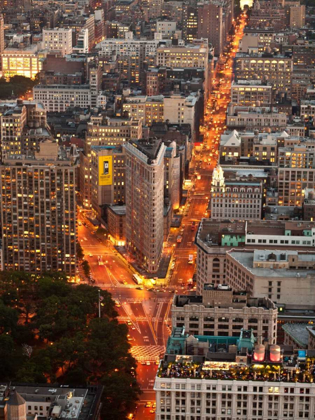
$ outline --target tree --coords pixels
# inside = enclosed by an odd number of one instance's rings
[[[122,420],[133,410],[140,393],[135,371],[136,363],[129,351],[130,347],[127,337],[128,330],[126,324],[119,324],[114,302],[107,291],[101,291],[102,303],[102,317],[98,319],[98,309],[99,295],[98,288],[86,285],[74,286],[66,282],[66,277],[59,273],[45,273],[42,277],[21,272],[0,272],[0,370],[2,380],[41,383],[48,383],[104,384],[103,407],[104,418]]]
[[[79,260],[82,260],[84,258],[84,254],[83,249],[80,243],[78,242],[76,246],[77,252],[77,256]]]
[[[91,270],[90,271],[90,267],[89,264],[87,260],[85,260],[84,262],[83,260],[82,266],[85,276],[89,278]]]

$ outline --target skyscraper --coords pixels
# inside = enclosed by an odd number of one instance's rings
[[[196,4],[195,5],[193,1],[192,3],[184,3],[183,6],[183,39],[188,43],[192,41],[193,40],[198,38],[198,14]]]
[[[76,207],[75,184],[75,167],[58,149],[58,144],[48,141],[41,144],[40,151],[32,158],[17,156],[4,160],[0,168],[0,174],[1,204],[0,202],[3,258],[3,269],[8,270],[23,270],[34,273],[41,273],[47,271],[61,271],[73,278],[76,272]]]
[[[207,38],[214,48],[215,55],[220,55],[223,50],[225,39],[224,12],[223,6],[219,4],[207,3],[199,3],[198,6],[198,38]]]
[[[164,194],[164,158],[166,147],[161,140],[138,140],[125,144],[126,154],[126,238],[127,248],[131,256],[150,273],[155,273],[158,269],[163,247],[163,216]]]

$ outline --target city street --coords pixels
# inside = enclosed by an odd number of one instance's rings
[[[246,16],[242,15],[236,27],[235,37],[218,61],[213,79],[213,89],[209,96],[205,114],[205,123],[202,129],[204,140],[200,151],[194,150],[191,165],[193,171],[191,180],[192,185],[188,192],[186,204],[181,210],[183,216],[181,226],[177,228],[172,228],[168,240],[168,246],[173,248],[173,254],[168,287],[147,290],[135,284],[132,278],[133,272],[128,264],[105,238],[101,238],[94,233],[95,228],[85,219],[78,229],[79,239],[85,255],[90,264],[91,274],[96,286],[108,290],[115,299],[120,322],[126,322],[129,327],[129,339],[132,346],[131,352],[138,362],[137,374],[139,383],[144,393],[138,407],[136,417],[138,419],[154,418],[153,408],[143,406],[149,401],[153,401],[154,395],[152,391],[157,367],[156,363],[165,350],[166,342],[170,332],[170,309],[174,293],[186,293],[193,285],[189,286],[195,272],[196,256],[195,236],[200,220],[204,217],[209,217],[208,208],[212,172],[218,162],[220,136],[225,130],[225,120],[227,106],[230,100],[230,90],[232,78],[232,65],[239,41],[242,37]],[[181,243],[177,242],[178,235],[182,237]],[[192,254],[192,261],[188,260]]]

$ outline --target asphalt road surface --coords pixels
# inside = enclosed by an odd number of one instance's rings
[[[239,41],[242,37],[246,17],[242,17],[236,33],[224,55],[219,60],[214,77],[213,89],[209,94],[206,106],[204,127],[205,141],[200,150],[194,150],[190,168],[192,184],[189,190],[186,205],[180,210],[183,216],[181,226],[177,228],[172,228],[168,240],[167,246],[173,248],[173,256],[171,264],[173,268],[170,273],[169,284],[161,289],[152,291],[140,288],[133,282],[132,277],[133,272],[128,264],[105,238],[100,237],[95,234],[95,228],[81,215],[83,224],[79,226],[78,233],[80,242],[91,268],[91,273],[97,287],[108,290],[116,302],[120,322],[125,322],[129,327],[129,339],[132,346],[131,351],[138,362],[137,375],[143,394],[136,413],[136,419],[153,419],[152,408],[146,408],[145,404],[149,401],[154,401],[153,385],[157,367],[156,362],[163,354],[170,331],[170,309],[174,293],[189,293],[188,282],[192,278],[195,271],[196,252],[195,239],[196,230],[200,221],[204,217],[209,217],[208,208],[212,173],[218,161],[220,136],[225,130],[226,109],[230,99],[230,92],[232,77],[232,66]],[[179,235],[183,236],[181,243],[176,243]],[[189,263],[189,255],[193,255],[193,264]],[[98,259],[101,258],[101,266]]]

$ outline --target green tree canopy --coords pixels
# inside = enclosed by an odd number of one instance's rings
[[[37,276],[21,272],[0,272],[0,368],[2,380],[25,382],[70,384],[74,385],[95,384],[104,384],[103,402],[104,418],[118,420],[126,418],[129,412],[133,410],[140,392],[135,373],[136,364],[129,351],[130,347],[127,338],[127,328],[125,324],[119,324],[114,302],[107,291],[101,291],[102,303],[102,316],[98,319],[98,288],[86,285],[72,285],[67,282],[65,276],[59,273],[49,273],[42,276]]]

